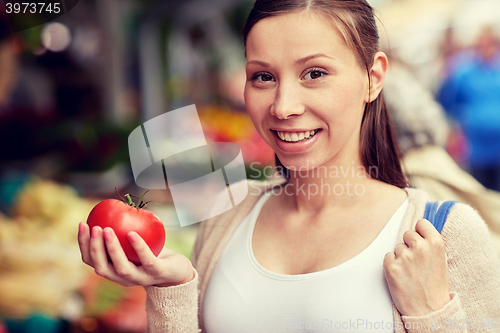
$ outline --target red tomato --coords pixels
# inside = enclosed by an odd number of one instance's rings
[[[101,202],[94,207],[88,216],[87,223],[91,229],[95,226],[99,226],[103,229],[109,227],[113,229],[128,259],[138,266],[141,262],[135,251],[127,238],[128,232],[133,231],[137,232],[144,240],[148,245],[157,257],[165,245],[165,230],[163,225],[159,218],[152,212],[130,205],[122,201],[113,199],[108,199]]]

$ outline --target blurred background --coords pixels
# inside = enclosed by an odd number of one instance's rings
[[[100,278],[81,262],[76,240],[77,224],[86,219],[92,207],[102,199],[117,198],[113,189],[139,196],[144,190],[134,184],[128,152],[127,139],[131,131],[142,123],[170,110],[196,103],[207,141],[235,142],[241,147],[249,178],[264,178],[264,167],[274,165],[274,155],[254,130],[244,106],[245,62],[241,31],[253,1],[243,0],[81,0],[73,10],[51,22],[17,33],[11,33],[4,4],[0,1],[0,332],[145,332],[146,320],[144,306],[145,294],[142,288],[124,288]],[[500,31],[500,0],[371,0],[380,21],[381,48],[389,55],[391,63],[385,92],[396,127],[396,133],[405,156],[405,168],[415,185],[426,189],[436,199],[459,199],[475,205],[494,231],[499,232],[500,188],[500,60],[498,36]],[[169,191],[152,190],[147,197],[160,205],[148,207],[159,215],[167,228],[166,247],[190,257],[197,226],[179,228]]]

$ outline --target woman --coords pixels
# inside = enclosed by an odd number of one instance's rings
[[[83,261],[95,268],[96,273],[124,285],[144,285],[148,293],[147,308],[150,332],[241,332],[288,332],[292,330],[361,332],[448,331],[469,318],[477,331],[488,331],[500,316],[500,301],[497,296],[500,291],[500,266],[483,221],[471,208],[458,203],[451,211],[441,235],[422,217],[428,197],[424,192],[409,188],[400,167],[397,148],[381,91],[387,67],[387,57],[377,50],[378,37],[372,9],[364,0],[296,1],[266,1],[256,2],[244,29],[247,62],[246,107],[259,133],[272,148],[288,179],[271,188],[250,181],[250,195],[236,208],[202,223],[192,257],[192,266],[187,258],[165,249],[157,259],[135,232],[128,235],[142,262],[139,268],[127,261],[112,230],[95,228],[90,233],[86,224],[80,224],[79,239]],[[113,263],[107,263],[105,245]]]

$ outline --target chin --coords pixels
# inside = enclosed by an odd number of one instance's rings
[[[297,158],[290,158],[282,157],[281,159],[278,155],[278,157],[282,165],[291,171],[301,171],[303,172],[313,170],[316,168],[322,164],[320,164],[316,163],[318,162],[311,159]]]

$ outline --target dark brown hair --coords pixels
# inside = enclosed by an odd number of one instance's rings
[[[347,44],[356,54],[359,64],[367,73],[370,81],[370,70],[373,65],[374,57],[379,50],[379,38],[375,18],[372,7],[364,0],[257,0],[248,17],[243,31],[245,46],[248,35],[252,27],[260,20],[269,17],[295,12],[310,10],[326,16],[332,19]],[[374,167],[378,170],[378,179],[389,184],[402,188],[410,185],[405,177],[400,164],[400,151],[397,144],[382,91],[377,98],[366,106],[363,117],[360,132],[360,152],[363,164],[368,169]],[[276,163],[278,168],[287,179],[290,171],[284,167],[276,155]]]

